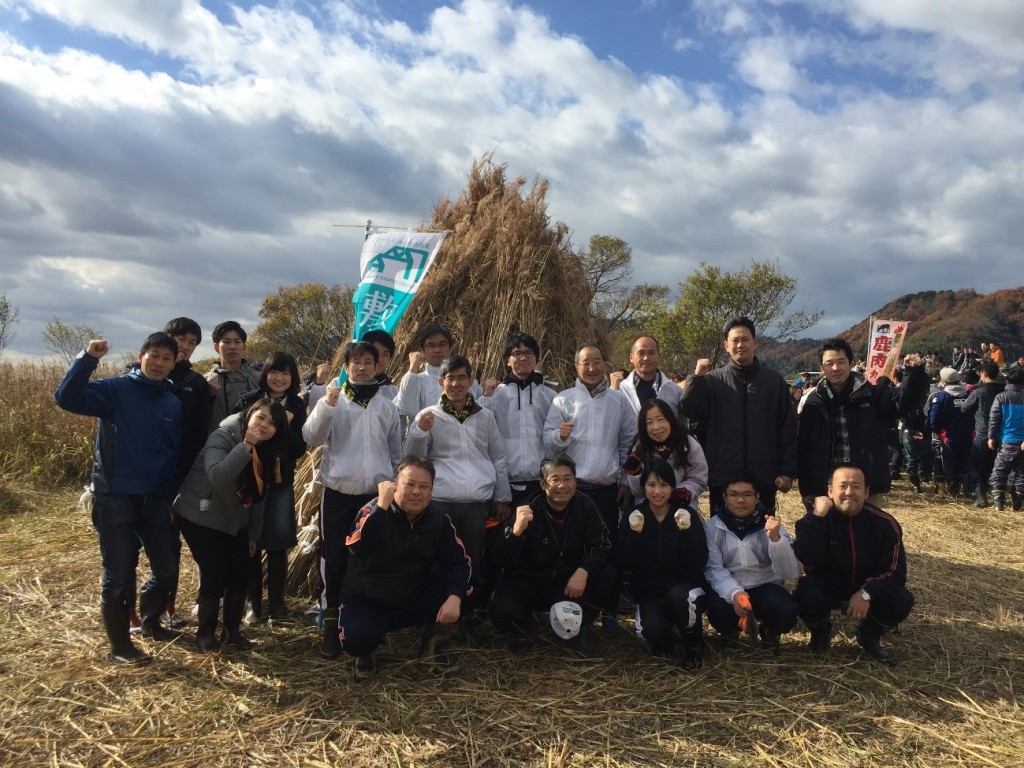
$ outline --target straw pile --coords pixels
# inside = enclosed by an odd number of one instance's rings
[[[916,609],[900,634],[886,641],[901,661],[892,669],[868,662],[856,651],[851,620],[839,618],[833,651],[824,659],[807,656],[803,629],[786,638],[778,657],[746,647],[721,653],[712,640],[704,669],[691,676],[649,657],[624,617],[622,637],[596,640],[602,659],[576,660],[544,629],[536,651],[520,659],[498,647],[467,651],[462,673],[448,679],[436,679],[415,658],[415,630],[390,636],[378,655],[380,674],[365,684],[353,682],[348,661],[320,659],[314,630],[303,624],[254,627],[249,633],[258,645],[251,653],[193,654],[191,636],[167,646],[142,641],[158,658],[147,669],[127,670],[107,664],[98,613],[100,562],[88,517],[74,509],[77,491],[41,495],[9,487],[0,515],[0,764],[32,766],[531,766],[777,766],[929,768],[1024,765],[1024,715],[1020,700],[1024,674],[1024,530],[1015,517],[896,492],[889,506],[905,526]],[[186,548],[182,564],[182,603],[196,589],[195,572]],[[791,530],[798,509],[789,496],[781,516]]]

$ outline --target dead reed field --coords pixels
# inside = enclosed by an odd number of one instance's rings
[[[615,639],[598,638],[602,659],[575,660],[547,632],[534,654],[514,658],[498,647],[464,652],[462,672],[444,679],[434,677],[414,657],[415,632],[398,633],[381,651],[379,676],[367,683],[354,683],[348,662],[318,657],[314,630],[301,620],[290,626],[262,624],[250,631],[258,646],[251,652],[203,656],[191,651],[191,635],[171,645],[146,645],[157,657],[151,666],[130,670],[108,664],[98,614],[100,563],[88,516],[76,507],[78,490],[45,492],[21,482],[0,492],[0,764],[28,766],[519,766],[993,766],[1024,765],[1024,720],[1020,700],[1024,652],[1023,535],[1018,517],[895,492],[889,505],[905,526],[917,609],[891,643],[901,662],[893,669],[869,662],[857,651],[847,619],[828,658],[813,658],[804,652],[805,632],[786,638],[778,657],[747,648],[721,653],[712,642],[705,668],[693,676],[650,658],[630,630]],[[194,594],[196,573],[185,549],[181,595]],[[783,515],[790,528],[798,512],[790,498]]]

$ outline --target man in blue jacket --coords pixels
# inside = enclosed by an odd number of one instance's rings
[[[149,336],[138,353],[139,368],[120,376],[88,381],[109,348],[106,340],[94,340],[77,356],[55,392],[56,403],[67,412],[98,417],[92,473],[93,508],[92,519],[98,534],[103,564],[101,616],[111,645],[109,660],[121,663],[145,663],[152,659],[132,644],[129,633],[129,611],[140,540],[146,551],[153,575],[142,588],[140,604],[144,634],[158,640],[173,640],[178,634],[160,626],[160,617],[178,572],[178,538],[170,516],[170,504],[177,486],[176,473],[180,435],[181,406],[167,377],[175,365],[178,349],[174,337],[160,331]]]

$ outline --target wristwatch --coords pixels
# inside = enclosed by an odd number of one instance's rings
[[[871,595],[865,589],[861,589],[859,595],[864,601],[871,602]]]

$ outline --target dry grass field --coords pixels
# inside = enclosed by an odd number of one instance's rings
[[[157,657],[151,666],[131,670],[109,664],[98,616],[99,552],[87,515],[77,508],[78,491],[34,491],[26,484],[0,489],[0,719],[0,764],[27,766],[630,766],[1024,766],[1024,717],[1019,696],[1024,684],[1024,534],[1019,517],[894,492],[890,507],[904,524],[917,609],[889,644],[899,654],[899,665],[889,669],[866,660],[852,640],[853,623],[844,619],[830,655],[822,659],[807,655],[803,630],[785,639],[778,657],[747,647],[722,653],[711,640],[707,663],[696,675],[652,659],[630,630],[612,641],[599,636],[600,660],[576,660],[547,632],[534,654],[514,658],[498,647],[465,651],[461,673],[438,679],[415,659],[416,632],[399,633],[382,648],[379,676],[367,683],[354,683],[349,662],[319,658],[314,630],[301,620],[290,626],[260,625],[249,632],[258,645],[252,652],[201,656],[191,650],[191,634],[171,645],[145,644]],[[181,595],[194,594],[196,573],[185,549]],[[798,511],[789,499],[783,516],[790,529]]]

